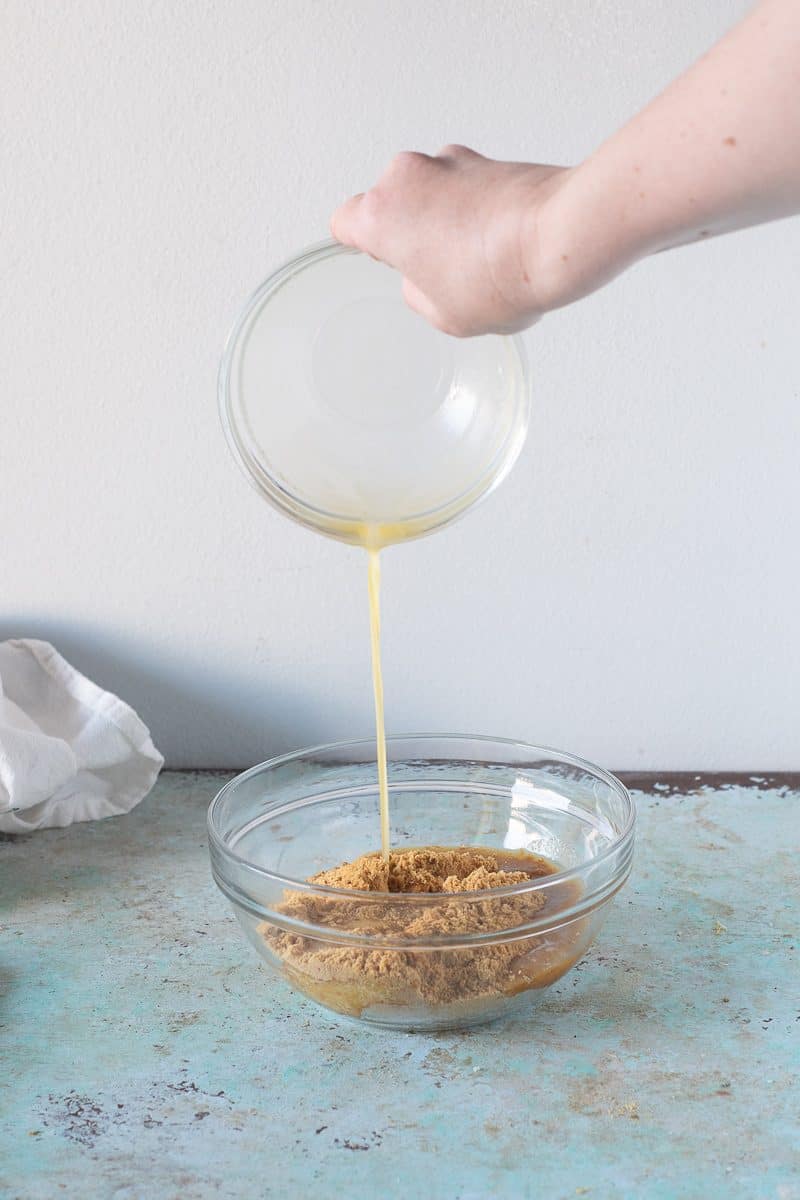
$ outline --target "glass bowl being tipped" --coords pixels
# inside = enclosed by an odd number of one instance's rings
[[[528,377],[524,350],[520,338],[494,335],[459,340],[436,331],[404,304],[399,274],[373,259],[331,241],[309,248],[269,277],[249,301],[229,337],[220,370],[219,393],[222,422],[231,450],[251,483],[281,511],[317,531],[350,543],[379,545],[426,534],[458,517],[499,483],[515,462],[525,438],[529,412]]]
[[[411,736],[388,739],[392,851],[434,846],[482,848],[512,863],[525,851],[554,863],[554,871],[490,890],[449,893],[356,891],[307,882],[310,877],[375,850],[380,836],[374,741],[343,743],[304,750],[270,760],[234,778],[215,797],[207,816],[213,877],[231,903],[249,941],[270,968],[303,994],[343,1015],[397,1029],[454,1028],[481,1023],[532,1003],[584,955],[606,915],[608,905],[631,871],[636,813],[627,790],[613,775],[570,755],[513,742],[479,737]]]

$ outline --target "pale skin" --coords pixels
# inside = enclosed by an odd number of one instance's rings
[[[739,25],[582,163],[572,167],[494,161],[462,146],[448,146],[435,156],[408,152],[397,155],[373,188],[348,200],[333,215],[330,227],[335,238],[389,264],[401,273],[407,303],[436,327],[456,336],[521,330],[543,315],[593,292],[645,255],[800,212],[800,0],[762,0]]]

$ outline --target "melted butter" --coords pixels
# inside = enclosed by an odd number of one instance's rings
[[[366,523],[344,518],[329,517],[325,520],[324,531],[327,535],[341,541],[370,550],[380,550],[394,544],[414,539],[430,532],[440,524],[440,520],[433,522],[430,516],[400,522],[382,522]]]
[[[380,805],[381,850],[384,859],[388,860],[390,848],[388,778],[380,634],[380,555],[378,549],[368,549],[368,580],[371,652],[376,734],[376,744]]]
[[[359,524],[353,527],[353,539],[368,552],[368,587],[372,676],[374,700],[380,815],[381,849],[384,859],[388,859],[390,851],[390,829],[388,775],[381,648],[380,585],[380,551],[389,545],[411,539],[420,532],[419,523],[408,522],[404,523]]]

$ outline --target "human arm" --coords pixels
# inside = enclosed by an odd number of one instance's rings
[[[462,147],[448,147],[437,156],[400,154],[371,191],[345,202],[330,222],[335,237],[390,264],[402,273],[407,302],[438,327],[459,336],[523,328],[551,309],[561,307],[597,289],[638,259],[654,252],[800,211],[800,3],[796,0],[762,0],[746,18],[642,111],[576,168],[495,162]]]

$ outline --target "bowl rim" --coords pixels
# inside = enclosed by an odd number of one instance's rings
[[[595,857],[574,867],[505,887],[458,893],[457,902],[468,904],[492,898],[523,895],[533,891],[540,891],[581,877],[616,854],[633,840],[636,823],[636,808],[628,788],[610,771],[571,753],[514,739],[480,735],[433,733],[406,733],[387,737],[387,747],[410,741],[428,743],[444,741],[498,745],[542,756],[550,756],[567,765],[582,768],[611,787],[627,807],[624,825],[608,846]],[[216,817],[224,801],[236,787],[254,776],[296,760],[329,751],[376,745],[374,737],[322,743],[277,755],[236,774],[221,787],[210,803],[207,812],[207,829],[210,845],[223,858],[257,877],[291,890],[324,897],[362,898],[364,902],[386,903],[388,896],[393,904],[436,905],[455,897],[438,893],[363,892],[300,880],[260,866],[232,849],[216,827]],[[593,891],[581,896],[577,907],[582,911],[597,898]],[[606,880],[598,890],[603,892],[609,886]],[[564,910],[551,916],[561,917],[570,910]],[[626,860],[625,878],[630,868],[630,861]]]
[[[362,544],[354,532],[364,524],[352,517],[323,509],[297,494],[260,462],[240,430],[235,416],[232,389],[235,358],[243,335],[253,317],[284,284],[309,265],[335,255],[349,256],[360,254],[358,250],[330,238],[306,246],[273,270],[250,296],[239,312],[226,340],[219,368],[217,386],[219,417],[229,449],[249,484],[280,511],[305,527],[350,544]],[[427,535],[458,519],[491,494],[514,467],[526,440],[531,410],[531,381],[529,361],[524,341],[518,333],[488,335],[502,338],[511,344],[521,367],[522,393],[520,400],[520,420],[512,426],[494,457],[477,479],[461,493],[428,510],[408,515],[399,522],[408,528],[404,541]],[[389,522],[376,516],[376,525],[397,524],[396,516]]]

